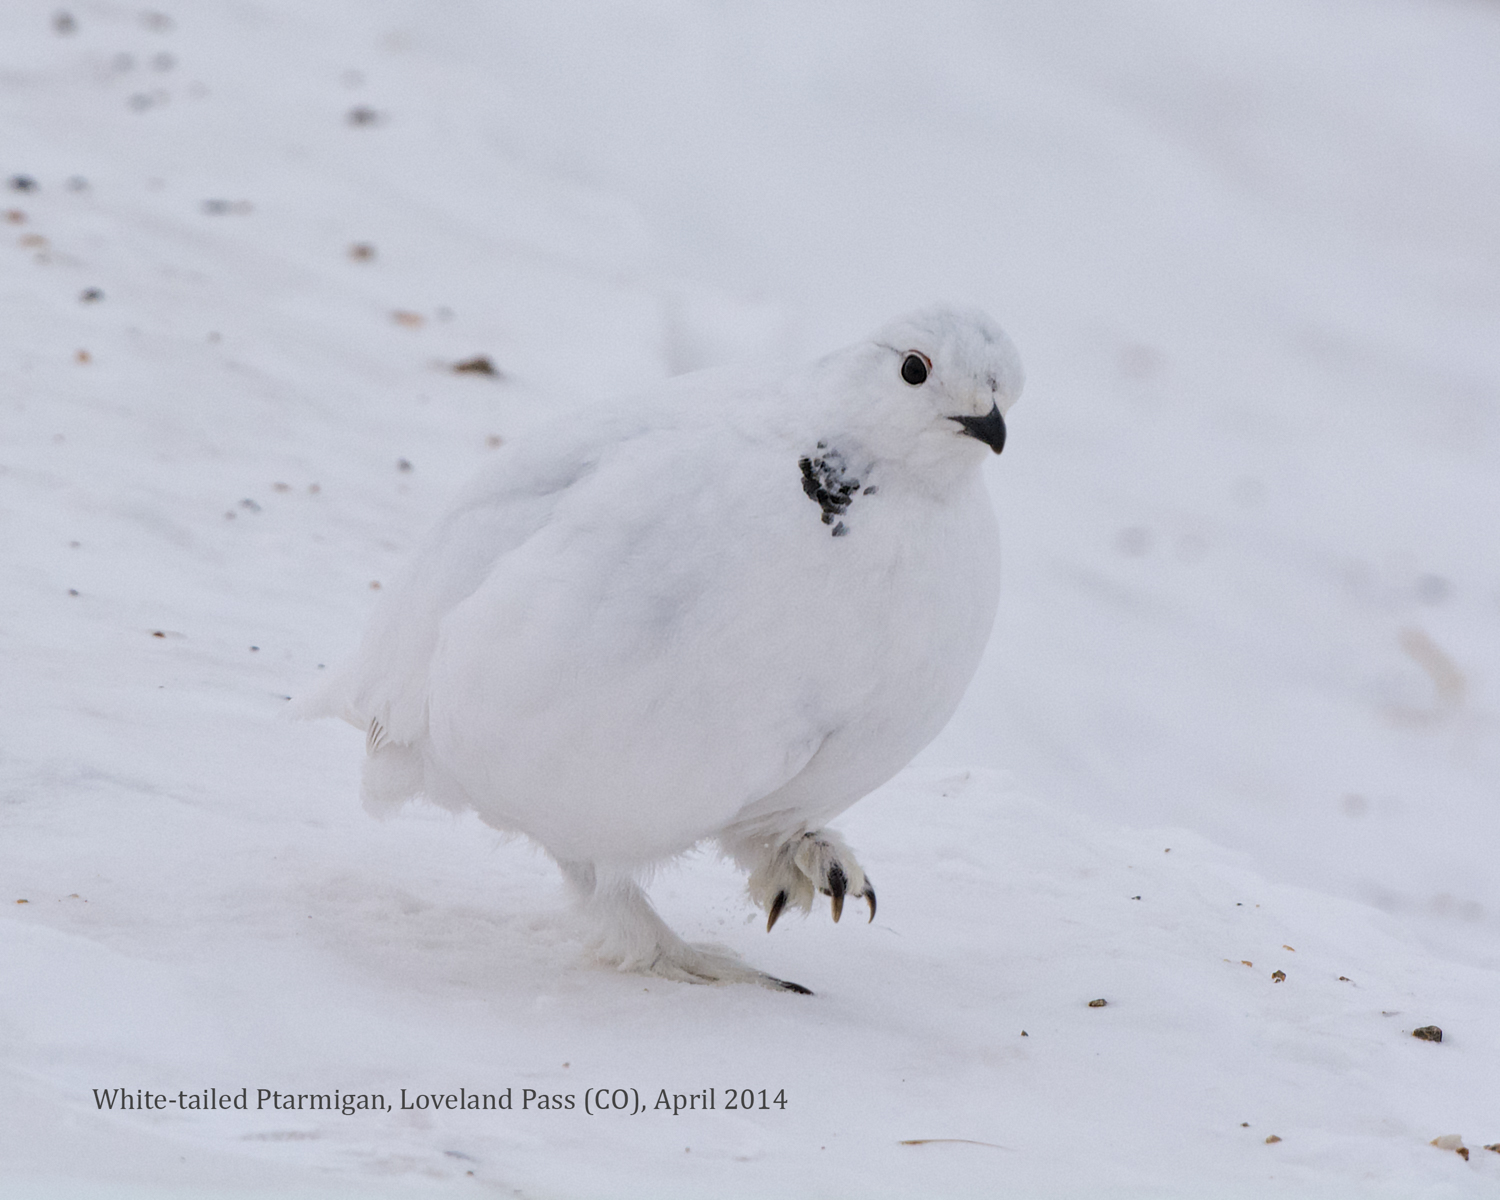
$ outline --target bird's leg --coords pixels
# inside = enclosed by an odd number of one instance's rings
[[[847,844],[835,831],[826,828],[813,831],[800,831],[787,838],[725,846],[733,857],[751,867],[748,885],[752,899],[768,913],[768,932],[788,907],[810,911],[817,892],[830,896],[834,921],[840,920],[846,895],[866,900],[872,921],[876,911],[876,891]]]
[[[564,861],[558,860],[558,864],[564,878],[577,901],[585,905],[595,892],[597,883],[597,872],[592,862],[576,861]]]
[[[591,863],[559,862],[588,927],[590,946],[598,960],[621,970],[692,983],[749,982],[777,990],[808,993],[808,989],[755,970],[724,949],[686,943],[661,920],[642,889],[627,872],[606,870]]]

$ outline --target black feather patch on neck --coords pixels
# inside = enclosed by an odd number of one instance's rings
[[[848,509],[861,486],[860,480],[851,476],[842,454],[820,442],[817,454],[800,458],[798,462],[802,477],[802,486],[806,495],[820,507],[824,525],[833,525]],[[849,531],[843,522],[838,522],[832,536],[844,536]]]

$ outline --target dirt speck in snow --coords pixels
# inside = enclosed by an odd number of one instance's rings
[[[486,355],[478,355],[454,364],[452,370],[456,373],[463,373],[484,375],[494,377],[500,377],[501,373]]]

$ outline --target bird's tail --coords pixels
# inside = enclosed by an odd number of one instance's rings
[[[381,703],[358,687],[360,680],[345,668],[317,689],[295,699],[283,710],[290,719],[310,720],[336,716],[366,733],[366,754],[362,775],[361,795],[365,810],[378,817],[390,816],[409,800],[426,793],[426,773],[424,758],[425,732],[425,709],[418,718],[411,713],[391,713],[391,705]],[[381,715],[370,716],[372,708]]]
[[[425,792],[425,773],[422,747],[382,739],[379,721],[372,721],[367,741],[367,752],[362,775],[361,796],[365,809],[373,815],[383,817],[393,814],[408,800]]]
[[[290,718],[296,720],[311,720],[329,717],[336,717],[346,721],[358,728],[367,728],[368,722],[356,712],[353,705],[350,684],[345,672],[340,671],[317,687],[293,699],[283,711]]]

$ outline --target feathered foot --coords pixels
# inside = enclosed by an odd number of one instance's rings
[[[776,990],[812,995],[809,989],[752,968],[725,948],[685,943],[660,919],[643,890],[628,876],[598,871],[592,863],[561,863],[562,870],[573,891],[589,928],[589,944],[598,960],[617,969],[688,983],[750,983]]]
[[[809,912],[817,892],[830,896],[833,920],[839,922],[846,895],[866,899],[869,909],[869,920],[873,921],[876,911],[876,891],[848,846],[837,833],[829,829],[801,833],[787,841],[769,846],[750,874],[748,885],[753,900],[768,912],[767,931],[771,930],[785,909],[792,906]]]

